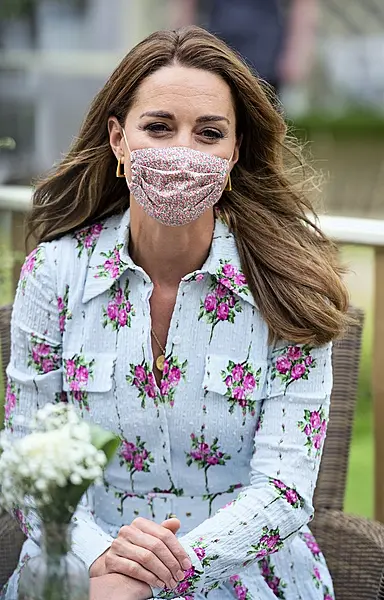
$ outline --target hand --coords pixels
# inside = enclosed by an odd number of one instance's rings
[[[89,600],[120,600],[146,600],[152,597],[152,592],[150,587],[146,584],[122,575],[114,573],[115,574],[109,574],[98,577],[94,577],[90,579],[90,589]]]
[[[180,527],[180,521],[176,519],[170,519],[159,525],[149,520],[142,518],[137,518],[128,526],[123,526],[120,530],[118,536],[113,542],[110,548],[91,565],[90,574],[91,578],[111,573],[119,573],[146,583],[154,587],[167,587],[171,589],[175,588],[179,582],[184,579],[184,571],[192,567],[189,557],[174,535]]]

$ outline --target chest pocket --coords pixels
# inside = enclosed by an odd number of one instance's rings
[[[205,391],[213,392],[227,398],[230,414],[240,409],[244,417],[249,413],[254,416],[256,409],[256,403],[262,400],[265,396],[267,365],[267,361],[253,361],[246,357],[227,355],[208,354],[206,357],[205,371],[203,383],[203,387]]]
[[[79,353],[63,352],[63,390],[81,398],[82,395],[86,398],[88,393],[104,393],[110,391],[112,387],[113,376],[116,357],[116,353]]]

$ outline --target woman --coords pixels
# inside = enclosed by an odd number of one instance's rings
[[[7,413],[16,428],[15,414],[31,415],[37,407],[56,398],[73,403],[85,418],[107,426],[121,437],[119,455],[105,475],[105,484],[94,489],[76,514],[73,550],[90,568],[92,600],[164,598],[263,599],[332,600],[332,583],[324,560],[307,526],[313,515],[312,501],[327,423],[331,385],[330,341],[344,329],[347,296],[339,276],[333,248],[307,216],[311,206],[286,174],[285,126],[252,73],[223,43],[202,29],[192,27],[174,32],[155,32],[127,55],[93,102],[80,133],[68,155],[36,189],[30,223],[41,243],[23,266],[14,309],[12,359],[8,369],[9,387],[17,397],[16,407]],[[38,529],[28,520],[30,535],[21,557],[37,552]],[[8,586],[10,598],[17,586],[17,572]]]

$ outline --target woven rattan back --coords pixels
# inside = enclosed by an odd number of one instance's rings
[[[10,339],[10,324],[12,309],[12,305],[0,307],[0,352],[2,371],[4,386],[6,380],[5,375],[5,371],[10,359],[10,348],[11,344]]]
[[[333,377],[334,383],[332,393],[330,418],[321,466],[314,500],[315,510],[326,509],[343,510],[350,447],[357,394],[363,322],[363,313],[360,309],[350,308],[350,315],[355,318],[355,324],[351,326],[342,338],[334,343],[333,352]]]

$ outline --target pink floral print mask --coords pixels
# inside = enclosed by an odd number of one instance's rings
[[[220,199],[230,167],[230,160],[225,159],[186,147],[161,147],[159,148],[147,148],[130,151],[131,161],[131,181],[126,178],[129,189],[137,202],[146,211],[148,215],[167,226],[180,226],[185,225],[197,219],[208,209],[212,208]]]

